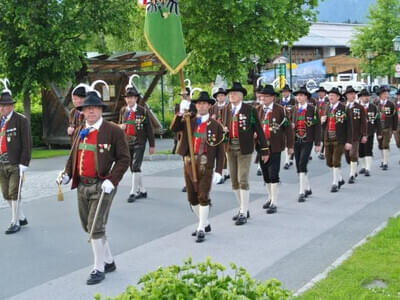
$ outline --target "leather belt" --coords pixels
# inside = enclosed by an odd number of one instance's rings
[[[97,184],[99,182],[99,178],[95,178],[80,176],[79,178],[79,182],[85,185],[90,185]]]

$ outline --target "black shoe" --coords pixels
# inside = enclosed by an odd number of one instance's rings
[[[134,198],[138,199],[143,198],[147,198],[147,192],[139,192],[139,194]]]
[[[16,225],[18,224],[11,223],[7,230],[6,229],[5,234],[12,234],[17,233],[21,229],[20,225]]]
[[[97,270],[93,270],[90,274],[89,277],[86,282],[87,285],[92,285],[97,284],[104,280],[105,278],[105,273]]]
[[[370,174],[369,170],[365,170],[365,176],[368,177],[370,176]]]
[[[293,161],[291,159],[289,162],[289,166],[292,166],[293,165]]]
[[[338,187],[340,190],[341,186],[343,186],[345,183],[344,179],[343,179],[339,181],[338,183]]]
[[[354,176],[351,176],[348,181],[349,184],[354,184],[355,183],[355,179]]]
[[[269,208],[271,204],[271,200],[268,200],[267,202],[263,204],[262,208],[264,209],[268,209]]]
[[[104,270],[105,273],[110,273],[115,271],[116,269],[116,265],[114,260],[113,262],[108,264],[109,263],[105,263]]]
[[[290,167],[291,166],[287,163],[285,163],[284,168],[286,170],[288,170]]]
[[[239,225],[237,226],[244,225],[246,222],[247,224],[247,219],[245,215],[241,213],[238,216],[237,221],[236,219],[235,225]]]
[[[388,165],[386,164],[385,163],[382,167],[383,172],[384,171],[388,170]]]
[[[277,212],[277,208],[273,203],[266,211],[267,214],[272,214]]]
[[[358,172],[355,173],[355,178],[359,177],[358,176]]]
[[[224,181],[227,181],[225,180],[230,179],[230,175],[224,175]]]
[[[256,172],[257,176],[262,176],[262,172],[261,169],[257,169],[257,174]]]
[[[309,156],[309,161],[311,161],[312,160],[312,156]]]
[[[185,185],[182,189],[182,192],[186,192],[186,187]]]
[[[330,191],[333,193],[338,192],[339,189],[337,185],[335,184],[333,185],[332,186]]]
[[[210,224],[205,227],[205,232],[207,233],[211,232],[211,225]],[[193,231],[195,232],[191,232],[193,233],[190,235],[195,236],[197,235],[197,230]]]
[[[205,232],[203,230],[199,230],[198,232],[197,230],[197,234],[196,243],[200,243],[204,241],[205,239]]]
[[[24,226],[29,224],[28,223],[27,218],[26,218],[22,220],[19,220],[20,226]]]
[[[311,190],[306,190],[305,192],[305,196],[306,198],[311,195],[312,195],[312,190],[310,189]]]
[[[324,153],[323,155],[322,153],[318,155],[318,158],[322,160],[326,159],[325,158]]]
[[[135,201],[137,197],[135,194],[130,194],[127,200],[128,203],[132,203],[135,202]]]
[[[220,181],[216,183],[219,184],[217,185],[222,184],[224,183],[224,178],[223,177],[219,180]]]
[[[298,198],[298,202],[305,202],[306,201],[305,196],[305,194],[300,194]]]
[[[381,168],[383,168],[383,162],[381,162],[380,167]]]
[[[367,169],[363,168],[361,169],[360,169],[359,173],[361,174],[365,174],[366,170]]]
[[[240,213],[239,211],[238,214],[234,215],[232,218],[233,221],[236,221],[237,220]],[[250,218],[250,213],[251,212],[247,211],[247,218]]]

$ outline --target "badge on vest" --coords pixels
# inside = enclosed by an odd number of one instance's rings
[[[360,119],[360,109],[358,108],[354,108],[353,111],[353,119]]]
[[[111,147],[111,144],[98,144],[99,150],[100,153],[104,153],[104,151],[110,151]]]

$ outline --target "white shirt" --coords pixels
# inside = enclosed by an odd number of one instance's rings
[[[347,106],[350,110],[354,105],[354,102],[347,102]]]
[[[207,112],[207,114],[202,116],[198,115],[197,114],[197,118],[201,118],[201,123],[203,123],[209,120],[209,115]]]
[[[380,104],[382,105],[386,105],[387,101],[388,100],[384,99],[386,100],[380,99]]]
[[[300,106],[297,108],[301,109],[300,108],[303,110],[306,110],[307,108],[307,102],[302,105],[298,105]]]
[[[94,125],[89,125],[87,121],[86,122],[85,128],[89,128],[89,127],[93,128],[97,130],[99,130],[99,129],[101,126],[103,122],[103,118],[101,116],[100,119],[93,124]]]
[[[242,105],[242,101],[236,106],[235,107],[232,103],[231,105],[232,109],[232,113],[234,111],[236,115],[237,113],[238,115],[238,113],[240,110]]]
[[[137,108],[137,103],[135,103],[135,105],[131,107],[127,106],[127,110],[130,112],[131,111],[136,112]]]
[[[335,102],[337,103],[332,106],[332,103],[330,106],[331,109],[336,109],[339,104],[339,102]]]

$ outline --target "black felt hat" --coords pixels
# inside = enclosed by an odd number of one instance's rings
[[[242,86],[240,82],[234,82],[232,87],[229,89],[227,89],[227,93],[234,92],[241,92],[245,97],[247,94],[247,90]]]
[[[215,99],[211,98],[210,97],[207,91],[202,91],[199,93],[199,97],[196,99],[194,99],[190,102],[197,104],[195,103],[202,102],[206,102],[212,105],[216,103]]]

